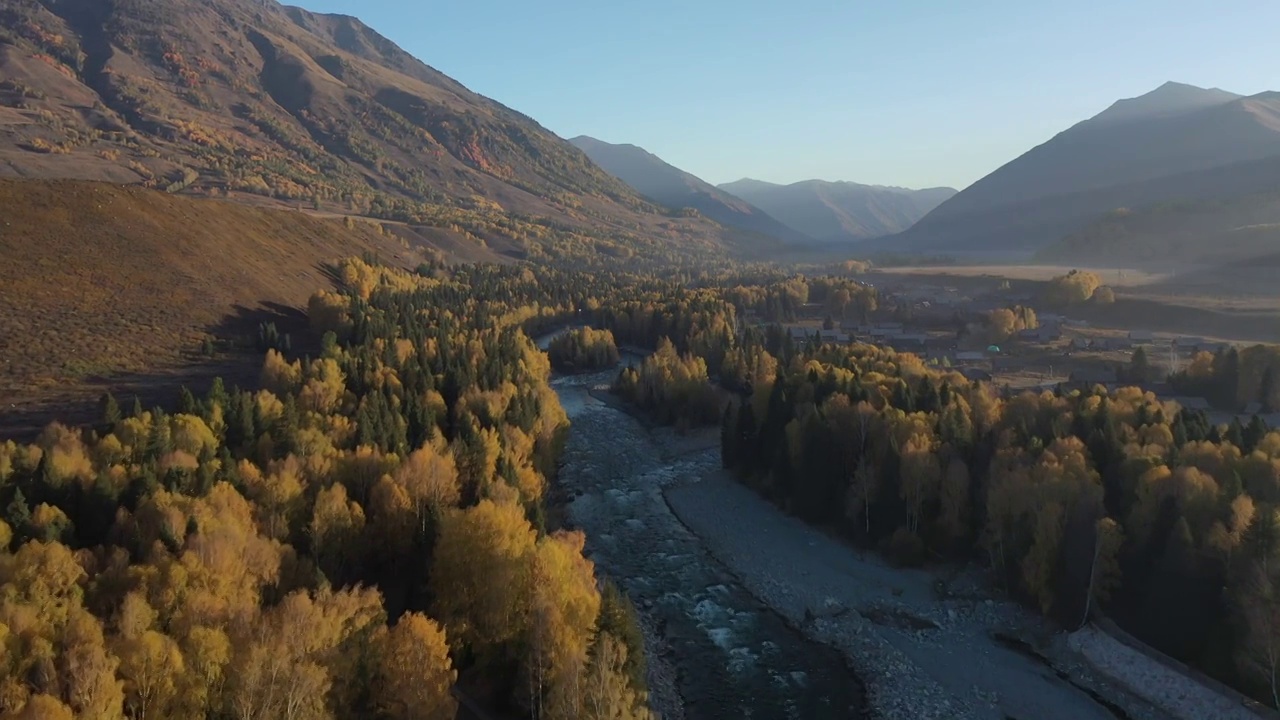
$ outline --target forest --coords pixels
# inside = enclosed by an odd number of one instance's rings
[[[1213,354],[1203,351],[1196,354],[1186,368],[1170,376],[1169,381],[1179,392],[1204,397],[1216,407],[1236,411],[1251,407],[1264,414],[1280,412],[1280,347],[1258,345],[1240,350],[1233,347]]]
[[[409,273],[364,257],[339,264],[340,289],[316,292],[307,309],[319,352],[310,358],[264,328],[260,387],[184,392],[168,409],[102,397],[98,422],[84,429],[52,424],[32,444],[0,443],[0,638],[0,718],[452,718],[460,691],[499,711],[532,718],[647,718],[644,645],[634,607],[584,558],[585,536],[559,525],[547,499],[568,420],[549,384],[553,367],[608,365],[618,344],[655,349],[640,367],[621,370],[614,389],[659,421],[690,427],[720,423],[723,464],[745,483],[791,513],[905,564],[955,561],[983,563],[1001,587],[1071,629],[1099,610],[1163,650],[1260,697],[1272,698],[1280,648],[1280,515],[1280,434],[1257,421],[1224,426],[1137,389],[1007,394],[886,348],[795,343],[781,328],[806,305],[841,320],[885,314],[874,289],[846,277],[803,277],[761,267],[650,275],[543,267],[426,264]],[[1271,373],[1260,352],[1242,353],[1234,375],[1227,360],[1192,363],[1188,378],[1263,390]],[[555,344],[549,358],[530,337],[584,323]],[[1030,311],[1015,307],[1000,325],[1034,325]]]
[[[1185,410],[1136,388],[1002,395],[989,386],[923,364],[916,356],[864,345],[791,348],[760,333],[747,332],[739,351],[760,374],[775,366],[775,376],[742,392],[722,415],[722,463],[747,484],[801,518],[883,551],[892,561],[911,565],[950,560],[974,560],[989,566],[999,585],[1072,630],[1093,612],[1104,611],[1136,635],[1168,653],[1273,703],[1275,664],[1280,642],[1274,599],[1280,580],[1273,558],[1280,547],[1280,435],[1256,417],[1247,425],[1212,426],[1202,413]]]
[[[596,576],[581,533],[547,527],[544,496],[567,420],[548,384],[551,368],[522,327],[556,322],[591,294],[584,276],[572,284],[554,270],[541,279],[522,269],[424,267],[414,274],[350,259],[341,265],[342,292],[319,292],[309,306],[322,351],[314,358],[265,351],[259,389],[226,388],[218,382],[201,398],[185,390],[172,409],[125,407],[104,395],[99,422],[87,429],[51,424],[33,444],[0,443],[4,551],[0,558],[0,716],[18,718],[452,718],[455,684],[499,710],[546,718],[646,718],[643,647],[633,610],[623,596]]]
[[[905,564],[976,561],[989,568],[997,585],[1071,630],[1100,612],[1165,652],[1276,706],[1280,650],[1280,571],[1280,434],[1256,416],[1249,423],[1211,424],[1204,413],[1183,408],[1138,389],[1007,393],[886,348],[792,342],[777,323],[791,320],[800,304],[817,303],[840,318],[877,312],[875,292],[852,281],[741,273],[699,280],[697,300],[712,314],[687,332],[678,332],[638,369],[623,369],[614,388],[659,420],[690,426],[706,422],[711,407],[720,415],[723,464],[744,482],[791,513]],[[1221,394],[1223,407],[1241,408],[1258,398],[1262,408],[1275,407],[1275,350],[1262,347],[1199,356],[1175,383],[1197,383]],[[1002,333],[1036,325],[1032,310],[1014,307],[991,319]],[[1078,300],[1096,292],[1087,278],[1073,277],[1062,284],[1083,285]],[[761,322],[739,326],[748,315]]]
[[[582,327],[567,331],[553,338],[548,347],[548,356],[554,370],[567,373],[600,370],[616,366],[620,360],[618,349],[611,331]]]

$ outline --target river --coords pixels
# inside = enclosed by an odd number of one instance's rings
[[[837,650],[809,641],[753,598],[673,514],[663,496],[663,488],[700,477],[719,464],[718,448],[694,447],[668,429],[647,430],[636,418],[589,395],[590,388],[610,383],[616,372],[557,377],[552,383],[572,423],[558,480],[561,494],[567,497],[567,518],[587,534],[587,551],[599,570],[622,588],[657,629],[669,651],[665,659],[676,671],[676,682],[688,719],[762,720],[847,718],[859,716],[863,705],[862,687]]]

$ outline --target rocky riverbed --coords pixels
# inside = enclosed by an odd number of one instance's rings
[[[675,512],[757,599],[801,625],[807,636],[842,649],[866,685],[872,715],[885,718],[973,718],[997,720],[1151,720],[1170,717],[1164,711],[1096,673],[1066,645],[1065,636],[1055,632],[1032,612],[990,594],[975,573],[958,572],[948,581],[931,572],[895,569],[873,556],[867,556],[785,514],[719,470],[670,486],[666,495]]]
[[[561,377],[553,382],[572,423],[559,478],[560,492],[568,497],[566,512],[571,524],[587,532],[587,551],[600,569],[622,587],[641,610],[650,660],[651,704],[666,718],[784,720],[861,717],[864,707],[863,687],[842,654],[833,648],[810,640],[758,600],[709,552],[705,544],[673,515],[664,498],[662,489],[715,468],[704,442],[664,438],[664,431],[649,431],[633,417],[590,396],[590,387],[609,381],[612,375]]]

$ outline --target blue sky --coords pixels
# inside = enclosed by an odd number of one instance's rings
[[[1279,2],[1275,0],[965,0],[647,0],[476,0],[422,3],[411,0],[293,0],[314,11],[353,14],[416,56],[475,90],[531,116],[564,138],[586,133],[604,141],[634,143],[713,183],[748,177],[781,183],[813,178],[920,187],[943,185],[963,187],[1072,124],[1104,109],[1116,99],[1143,94],[1169,79],[1247,94],[1280,88]]]

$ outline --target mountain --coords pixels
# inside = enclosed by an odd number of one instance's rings
[[[732,249],[736,238],[698,218],[672,218],[591,162],[586,155],[525,116],[477,94],[416,59],[352,17],[318,14],[259,0],[0,0],[0,176],[100,180],[263,203],[302,206],[312,211],[348,213],[422,225],[461,229],[477,244],[497,245],[512,256],[538,258],[646,257],[693,261]]]
[[[612,144],[587,136],[581,136],[568,140],[600,167],[654,202],[674,209],[691,208],[720,224],[795,242],[805,242],[811,239],[774,219],[758,208],[670,164],[641,148],[631,144]]]
[[[720,189],[749,202],[804,235],[823,241],[839,241],[870,238],[892,234],[904,230],[957,192],[949,187],[921,190],[865,185],[849,182],[804,181],[788,185],[781,185],[750,179],[719,185]]]
[[[1166,117],[1225,104],[1243,96],[1217,88],[1207,89],[1171,81],[1142,96],[1117,101],[1107,109],[1085,122],[1095,126],[1105,124]]]
[[[1280,192],[1272,191],[1228,200],[1202,200],[1161,203],[1133,210],[1119,209],[1044,248],[1037,253],[1036,260],[1056,264],[1133,267],[1151,271],[1171,272],[1242,263],[1280,253]]]
[[[1244,97],[1222,91],[1169,83],[1142,97],[1119,101],[1100,114],[1074,126],[991,173],[938,207],[911,229],[882,243],[897,249],[966,252],[1032,252],[1083,227],[1111,210],[1179,200],[1223,199],[1268,189],[1266,183],[1253,183],[1254,164],[1280,154],[1280,92]],[[1246,174],[1237,178],[1225,169],[1236,166]],[[1214,173],[1220,184],[1205,184],[1202,179]]]

